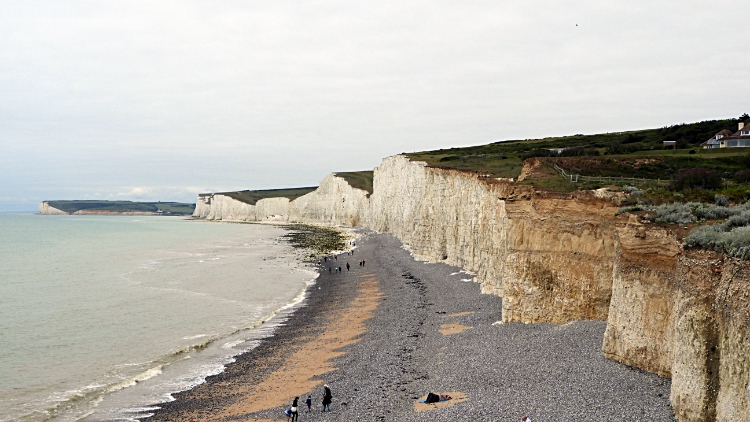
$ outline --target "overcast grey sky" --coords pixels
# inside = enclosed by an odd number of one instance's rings
[[[194,201],[198,192],[316,185],[328,172],[371,169],[384,157],[403,152],[480,144],[501,140],[640,129],[717,118],[731,118],[750,111],[750,35],[746,1],[382,1],[69,1],[3,0],[0,9],[0,210],[34,210],[38,201],[52,199],[109,199]]]

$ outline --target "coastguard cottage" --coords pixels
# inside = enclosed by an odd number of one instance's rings
[[[701,144],[704,149],[724,148],[743,147],[750,147],[750,124],[746,124],[741,121],[738,125],[738,130],[735,134],[728,130],[722,130],[707,141]]]

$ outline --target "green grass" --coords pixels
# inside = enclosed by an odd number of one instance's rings
[[[188,215],[192,214],[195,208],[195,204],[171,202],[143,202],[121,201],[111,201],[101,200],[97,201],[89,200],[59,200],[57,201],[47,201],[51,206],[65,212],[72,213],[80,210],[103,211],[109,211],[113,212],[128,211],[155,212],[160,210],[167,214],[176,215]]]
[[[708,156],[695,154],[691,155],[655,156],[634,155],[587,157],[568,157],[542,158],[542,160],[553,162],[564,169],[570,174],[578,174],[586,176],[628,177],[655,179],[669,179],[678,171],[691,168],[705,168],[726,173],[726,177],[730,177],[737,171],[745,168],[744,156],[727,154]]]
[[[368,192],[368,196],[373,193],[373,171],[359,171],[357,172],[344,172],[334,173],[335,176],[340,177],[346,180],[349,185],[354,188],[362,190]]]
[[[232,192],[220,192],[216,194],[228,196],[239,201],[254,205],[261,199],[284,197],[289,199],[290,201],[309,193],[317,189],[317,187],[303,187],[299,188],[281,189],[257,190],[252,191],[248,190]]]
[[[536,139],[497,142],[485,145],[427,151],[405,154],[413,161],[423,161],[432,167],[472,171],[491,175],[495,177],[517,177],[521,170],[524,158],[551,148],[581,147],[591,151],[595,150],[603,157],[665,157],[666,161],[659,165],[643,167],[627,177],[650,177],[666,179],[675,171],[692,166],[712,168],[717,167],[728,172],[737,167],[732,159],[728,158],[750,152],[748,148],[704,150],[699,145],[723,129],[737,130],[739,119],[723,119],[670,126],[657,129],[649,129],[624,132],[588,135],[577,135]],[[663,149],[663,141],[677,141],[679,149]],[[720,158],[722,160],[700,161],[700,159]],[[675,157],[685,157],[690,159],[679,160]],[[690,150],[695,150],[695,154],[690,154]]]

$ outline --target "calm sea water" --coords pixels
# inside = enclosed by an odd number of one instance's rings
[[[217,373],[237,354],[255,346],[272,328],[260,322],[298,302],[315,274],[297,264],[298,253],[279,238],[285,231],[268,226],[196,222],[174,217],[43,216],[28,214],[0,214],[0,421],[132,420],[149,412],[148,404],[170,399],[170,392],[180,391],[200,383],[207,375]]]

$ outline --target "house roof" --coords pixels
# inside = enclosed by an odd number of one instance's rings
[[[711,139],[704,143],[707,145],[717,145],[720,143],[715,138],[711,138]]]
[[[725,137],[729,137],[733,135],[732,132],[726,129],[724,129],[714,135],[709,141],[711,140],[715,140],[718,138]]]
[[[750,130],[750,123],[745,123],[744,127],[732,135],[737,137],[741,136],[741,132]]]
[[[725,129],[717,133],[717,135],[730,136],[732,135],[732,132],[729,130]]]

